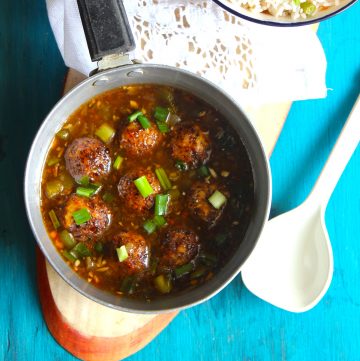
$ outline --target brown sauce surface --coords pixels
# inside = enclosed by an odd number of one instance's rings
[[[163,275],[167,283],[167,291],[174,293],[195,287],[213,277],[232,255],[242,240],[250,221],[254,203],[253,175],[247,153],[237,134],[223,117],[213,107],[189,93],[176,89],[154,85],[138,85],[118,88],[99,95],[84,104],[71,115],[62,128],[66,136],[55,136],[48,154],[42,176],[42,215],[47,231],[55,246],[63,256],[70,251],[61,239],[60,234],[64,229],[64,214],[67,202],[79,186],[67,172],[64,156],[67,148],[73,140],[83,137],[97,138],[94,132],[105,122],[117,131],[113,139],[107,146],[112,163],[119,154],[124,158],[118,171],[112,167],[108,176],[100,180],[101,187],[96,196],[111,212],[111,224],[99,237],[82,239],[90,254],[75,260],[64,259],[80,276],[97,287],[121,295],[150,300],[163,294],[155,284],[158,276]],[[164,217],[168,223],[149,235],[143,227],[144,222],[154,217],[154,206],[139,213],[130,210],[119,196],[118,187],[119,180],[131,170],[142,169],[153,171],[159,167],[163,168],[170,179],[172,187],[168,211]],[[140,109],[152,123],[151,127],[156,127],[153,115],[156,106],[168,108],[170,112],[182,120],[161,136],[160,142],[153,152],[140,157],[128,156],[120,146],[121,134],[129,123],[128,116]],[[211,151],[209,159],[205,161],[210,174],[206,176],[199,174],[199,164],[184,171],[177,168],[170,144],[183,124],[198,125],[210,141]],[[187,271],[179,275],[179,265],[169,266],[168,260],[163,261],[162,248],[167,232],[175,228],[189,230],[197,236],[199,243],[196,250],[179,248],[181,252],[192,252],[190,260],[186,264]],[[194,184],[207,185],[219,190],[226,196],[227,202],[222,208],[215,225],[202,220],[190,209],[195,203],[189,201],[189,191]],[[121,232],[126,235],[132,232],[146,240],[149,253],[143,269],[136,271],[137,262],[131,263],[131,251],[126,261],[120,262],[115,251],[120,244],[115,242]],[[61,191],[54,197],[48,197],[46,185],[54,181],[60,184]],[[52,209],[61,223],[56,230],[48,214]],[[210,211],[218,212],[208,203]],[[162,194],[168,193],[161,189]]]

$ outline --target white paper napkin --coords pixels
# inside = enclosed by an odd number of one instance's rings
[[[157,49],[150,62],[176,66],[179,61],[181,67],[200,74],[224,88],[236,99],[241,98],[242,103],[264,103],[325,97],[327,91],[325,83],[326,59],[320,42],[315,32],[308,27],[290,28],[276,28],[251,24],[227,23],[223,21],[223,10],[209,0],[206,11],[188,1],[180,0],[158,0],[161,6],[155,8],[151,0],[123,0],[134,33],[134,19],[138,19],[141,14],[158,38],[149,39],[149,46]],[[75,0],[46,0],[49,18],[56,40],[66,65],[84,74],[88,75],[97,65],[91,61],[77,5]],[[234,49],[240,35],[249,40],[252,48],[250,53],[252,58],[244,66],[250,68],[239,71],[238,64],[234,59],[239,55]],[[182,4],[183,14],[192,27],[179,32],[178,24],[171,29],[173,10],[178,4]],[[185,36],[189,39],[194,36],[204,54],[211,54],[210,68],[202,61],[204,57],[186,51],[188,44]],[[131,56],[147,60],[148,48],[143,49],[139,46],[137,37],[137,47]],[[244,74],[249,73],[253,82],[251,86],[242,87]],[[164,31],[174,31],[174,36],[170,37],[172,41],[162,42]],[[223,43],[227,45],[226,49],[210,42],[217,37],[221,37]],[[224,62],[227,73],[220,74],[218,70]],[[204,33],[204,25],[208,29]]]

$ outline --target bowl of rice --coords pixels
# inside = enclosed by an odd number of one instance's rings
[[[216,3],[229,12],[246,20],[261,24],[279,26],[296,26],[307,25],[319,22],[337,14],[343,11],[356,2],[358,0],[212,0]]]

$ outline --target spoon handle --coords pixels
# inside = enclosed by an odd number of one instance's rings
[[[360,94],[342,130],[330,155],[313,189],[308,199],[317,204],[322,206],[324,211],[333,191],[348,162],[359,143],[360,137]]]

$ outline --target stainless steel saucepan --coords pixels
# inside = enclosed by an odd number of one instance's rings
[[[124,311],[143,313],[156,313],[185,308],[203,302],[216,294],[228,284],[240,271],[243,264],[253,250],[264,225],[268,218],[271,198],[271,179],[268,161],[257,133],[235,100],[215,85],[195,74],[172,67],[148,64],[131,64],[126,55],[135,45],[121,0],[77,0],[92,60],[98,60],[99,71],[78,85],[59,101],[46,117],[33,142],[29,155],[26,167],[24,188],[27,213],[33,232],[42,251],[52,266],[64,280],[83,295],[103,305]],[[199,287],[178,295],[171,295],[149,302],[116,296],[93,286],[80,277],[64,262],[47,234],[40,211],[41,179],[47,153],[53,138],[66,120],[78,107],[93,97],[108,90],[130,84],[147,84],[164,85],[182,89],[195,95],[215,107],[232,125],[246,147],[252,165],[255,187],[255,208],[248,230],[230,260],[212,279]],[[120,65],[112,68],[113,64]]]

